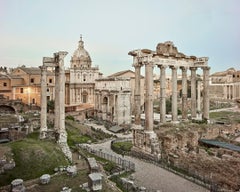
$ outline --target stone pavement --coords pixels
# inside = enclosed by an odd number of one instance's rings
[[[155,191],[159,190],[162,192],[205,192],[210,191],[179,176],[167,171],[164,169],[153,164],[145,162],[135,158],[127,156],[124,157],[124,158],[134,163],[135,163],[135,167],[136,171],[133,176],[135,184],[138,186],[142,186],[146,187],[149,191]],[[100,149],[104,152],[106,152],[118,156],[118,154],[114,153],[110,148],[111,140],[108,141],[103,143],[97,144],[92,144],[88,146],[92,146],[95,149]]]

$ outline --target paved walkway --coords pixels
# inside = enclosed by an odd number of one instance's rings
[[[133,157],[125,156],[124,158],[134,163],[135,163],[135,167],[136,171],[133,176],[135,184],[138,186],[142,186],[147,188],[150,191],[155,191],[159,190],[162,192],[205,192],[210,191],[179,176],[167,171],[164,169],[150,163],[145,162]],[[116,155],[116,156],[120,156],[112,151],[110,147],[111,141],[112,140],[110,140],[103,143],[98,144],[94,144],[88,145],[96,149],[100,149],[104,152],[105,152]],[[95,126],[92,123],[91,126]]]

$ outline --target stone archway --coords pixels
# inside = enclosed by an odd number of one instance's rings
[[[102,116],[103,120],[106,120],[107,119],[108,105],[108,101],[109,103],[108,98],[109,97],[104,96],[106,97],[103,97],[102,106]]]
[[[7,113],[11,114],[15,114],[16,112],[15,108],[11,106],[7,105],[0,105],[0,113],[4,113],[5,114]]]

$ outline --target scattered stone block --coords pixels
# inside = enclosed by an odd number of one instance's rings
[[[49,174],[45,174],[41,176],[40,179],[40,183],[43,184],[48,184],[50,181],[51,176]]]
[[[71,176],[75,176],[77,173],[77,168],[74,164],[74,166],[68,166],[66,170],[69,175]]]
[[[61,191],[62,192],[71,192],[73,190],[71,188],[67,187],[63,187]]]
[[[25,186],[23,184],[23,180],[21,179],[16,179],[12,181],[11,184],[11,192],[25,192]]]

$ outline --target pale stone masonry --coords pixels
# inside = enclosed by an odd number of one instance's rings
[[[46,83],[47,73],[47,68],[49,67],[54,69],[55,71],[55,110],[54,129],[56,137],[56,140],[60,145],[64,154],[65,154],[70,161],[72,161],[72,155],[70,150],[67,144],[67,133],[65,127],[65,77],[64,60],[65,56],[69,53],[63,51],[59,51],[61,52],[54,53],[54,57],[44,57],[43,60],[43,65],[40,67],[42,71],[41,76],[41,120],[40,135],[40,139],[46,139],[48,130],[47,125],[47,101],[46,97],[47,87]]]
[[[182,108],[183,112],[182,117],[183,121],[187,119],[187,113],[186,109],[187,101],[187,69],[191,69],[191,114],[192,118],[196,118],[196,110],[197,106],[196,95],[196,71],[199,67],[203,69],[203,114],[203,118],[209,119],[209,75],[208,58],[206,57],[197,58],[196,56],[187,56],[179,52],[172,42],[168,41],[167,42],[158,44],[155,51],[147,49],[141,49],[130,51],[129,55],[133,56],[133,65],[135,68],[135,77],[138,78],[140,74],[141,66],[145,66],[145,81],[146,85],[145,102],[145,125],[143,129],[139,124],[139,110],[135,110],[135,125],[133,125],[133,141],[135,149],[148,153],[157,155],[159,157],[160,154],[156,154],[159,150],[159,146],[157,143],[157,138],[153,130],[153,68],[155,65],[159,67],[161,75],[160,78],[161,83],[160,94],[160,123],[165,123],[166,108],[165,106],[166,90],[165,85],[166,80],[165,69],[169,66],[172,70],[172,122],[175,123],[179,121],[178,116],[177,102],[178,98],[177,89],[177,70],[182,68],[182,85],[183,89],[182,100]],[[138,90],[139,84],[135,84],[135,108],[138,109]]]
[[[130,78],[118,77],[108,77],[106,78],[96,79],[95,94],[95,116],[102,120],[106,120],[113,123],[118,125],[127,124],[131,124],[131,95]]]
[[[240,100],[240,70],[237,70],[233,68],[230,68],[225,71],[217,72],[213,74],[209,77],[209,82],[210,86],[209,91],[210,98],[215,100],[216,101],[231,101]]]

